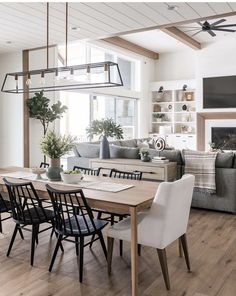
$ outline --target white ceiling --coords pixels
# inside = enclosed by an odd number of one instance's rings
[[[69,26],[78,26],[81,28],[79,32],[69,31],[69,40],[88,39],[98,39],[104,37],[116,35],[120,35],[125,32],[166,24],[184,21],[216,14],[236,11],[236,3],[228,3],[224,2],[220,3],[199,3],[181,3],[141,2],[137,3],[133,2],[98,2],[94,3],[90,2],[76,3],[69,3]],[[16,3],[0,2],[0,30],[1,34],[0,43],[0,53],[22,49],[31,48],[45,45],[46,41],[46,3],[33,2],[21,3]],[[65,38],[65,3],[50,3],[50,44],[60,44],[64,42]],[[167,9],[168,4],[176,4],[180,8],[176,11],[171,11]],[[11,44],[6,43],[11,40]]]

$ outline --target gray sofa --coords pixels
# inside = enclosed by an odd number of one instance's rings
[[[206,192],[201,192],[194,190],[192,204],[193,207],[209,209],[236,213],[236,155],[232,151],[227,153],[219,153],[216,160],[216,194],[210,194]],[[100,146],[98,142],[92,142],[88,143],[79,143],[76,145],[74,150],[75,156],[70,158],[69,165],[71,169],[75,164],[76,165],[88,167],[90,158],[98,158]],[[120,141],[116,141],[110,142],[110,148],[111,158],[139,158],[139,150],[138,143],[145,139],[132,139],[134,140]],[[184,172],[184,161],[180,150],[165,150],[160,153],[161,156],[166,156],[171,161],[177,162],[177,176],[179,179]],[[150,156],[155,156],[159,154],[155,149],[149,148]]]

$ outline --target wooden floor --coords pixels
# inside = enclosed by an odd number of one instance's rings
[[[112,276],[107,276],[106,262],[98,241],[94,244],[93,249],[86,249],[85,255],[84,278],[84,283],[79,285],[78,276],[78,264],[73,243],[64,242],[65,253],[61,255],[60,250],[52,274],[47,271],[52,251],[55,244],[55,237],[50,241],[48,232],[42,233],[39,239],[39,244],[35,252],[35,267],[29,266],[30,233],[26,232],[24,242],[18,236],[10,257],[5,256],[14,224],[11,220],[3,221],[4,236],[0,235],[0,296],[50,296],[54,295],[61,296],[81,295],[92,296],[116,295],[121,296],[130,295],[130,253],[129,244],[125,243],[125,250],[123,258],[119,257],[118,246],[115,244]],[[142,250],[142,255],[139,259],[139,295],[173,296],[236,296],[236,216],[228,214],[193,209],[191,213],[188,231],[188,239],[193,273],[187,273],[184,259],[178,257],[177,242],[170,246],[167,251],[171,284],[171,291],[166,292],[160,269],[156,250],[145,247]]]

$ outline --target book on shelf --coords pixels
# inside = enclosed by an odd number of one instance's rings
[[[163,156],[154,156],[153,159],[156,160],[165,160],[167,158]]]

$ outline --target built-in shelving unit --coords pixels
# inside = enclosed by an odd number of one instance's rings
[[[151,134],[159,134],[167,136],[169,141],[173,143],[174,139],[184,139],[184,144],[186,147],[186,139],[191,138],[191,149],[195,149],[196,144],[194,143],[196,130],[196,108],[195,85],[195,80],[182,80],[180,81],[171,81],[153,82],[151,85],[152,107],[151,114]],[[185,84],[187,87],[183,90]],[[178,138],[174,136],[178,134]]]

